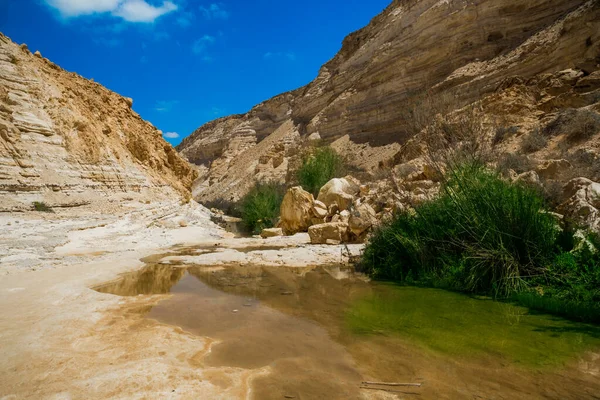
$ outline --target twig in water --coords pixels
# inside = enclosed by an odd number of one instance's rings
[[[376,390],[390,392],[407,394],[416,395],[420,396],[420,393],[414,392],[408,392],[400,390],[395,390],[391,389],[374,387],[365,386],[361,386],[358,388],[363,389],[372,390]]]
[[[423,383],[397,383],[377,382],[363,381],[362,384],[365,385],[371,385],[392,386],[406,386],[421,387]]]

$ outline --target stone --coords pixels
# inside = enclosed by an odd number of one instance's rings
[[[358,184],[346,178],[334,178],[325,184],[320,190],[317,199],[329,207],[331,205],[336,202],[340,210],[346,210],[351,206],[354,201],[355,196],[359,195],[360,189]]]
[[[342,243],[348,241],[348,224],[344,222],[336,222],[334,223],[326,223],[312,226],[308,229],[308,233],[310,237],[312,244],[327,244],[328,240]]]
[[[312,224],[314,199],[313,195],[304,190],[299,186],[289,188],[283,199],[281,206],[280,216],[281,220],[280,225],[286,235],[292,235],[299,232],[305,232]]]
[[[341,222],[348,223],[349,220],[351,215],[349,211],[347,210],[343,210],[345,211],[341,211],[339,215],[340,219]]]
[[[328,206],[328,216],[332,217],[338,214],[340,210],[338,204],[335,202]]]
[[[538,174],[534,171],[530,171],[517,175],[514,181],[523,183],[529,186],[537,187],[541,187],[543,186]]]
[[[124,97],[125,103],[127,104],[128,108],[130,108],[131,109],[133,105],[133,99],[129,97]]]
[[[43,58],[41,53],[39,50],[35,52],[34,55],[34,56],[39,58]]]
[[[350,231],[359,238],[364,232],[366,232],[371,229],[377,222],[376,214],[372,207],[367,204],[362,204],[355,208],[350,214],[349,220],[348,222]]]
[[[310,141],[317,141],[321,140],[321,137],[319,133],[318,132],[314,132],[308,136],[307,140]]]
[[[323,219],[327,217],[328,213],[328,209],[326,205],[322,202],[318,200],[314,200],[316,201],[313,204],[313,213],[315,217]]]
[[[562,159],[558,160],[549,160],[545,161],[538,166],[536,170],[539,176],[545,179],[553,179],[555,178],[572,167],[571,163],[569,161]]]
[[[263,239],[275,237],[283,236],[283,230],[280,228],[265,228],[267,229],[263,229],[260,235]]]

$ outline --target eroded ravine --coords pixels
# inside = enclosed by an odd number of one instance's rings
[[[239,266],[234,263],[222,266],[168,265],[159,263],[166,254],[145,259],[150,262],[141,270],[96,288],[100,292],[126,296],[172,294],[152,306],[138,310],[145,318],[181,328],[185,331],[206,339],[210,346],[189,358],[189,362],[198,369],[210,370],[237,369],[249,372],[248,391],[239,391],[258,399],[302,398],[370,398],[393,395],[405,396],[418,395],[430,398],[592,398],[600,391],[600,328],[543,315],[530,314],[523,308],[438,290],[395,286],[370,282],[346,267],[335,266],[323,267]],[[361,389],[361,381],[422,382],[421,388],[403,388],[396,393]],[[240,383],[228,380],[221,382],[225,390]],[[182,255],[194,254],[194,249],[182,249]]]

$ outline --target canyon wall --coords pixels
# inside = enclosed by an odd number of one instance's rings
[[[136,195],[149,201],[159,197],[187,197],[197,173],[162,137],[162,133],[132,110],[133,100],[121,96],[90,80],[63,70],[37,52],[33,55],[24,44],[19,46],[0,33],[0,199],[0,211],[30,209],[33,202],[43,202],[52,207],[67,207],[90,202],[115,194]]]
[[[354,158],[357,167],[370,171],[399,158],[395,156],[416,133],[406,122],[406,110],[414,108],[419,96],[426,91],[429,96],[451,97],[454,110],[482,99],[487,112],[495,115],[498,107],[506,111],[500,117],[519,124],[520,133],[567,107],[586,107],[599,102],[588,93],[597,93],[594,83],[586,93],[577,82],[580,78],[596,83],[600,64],[600,0],[395,0],[366,27],[346,37],[338,54],[321,68],[315,80],[306,86],[259,104],[246,114],[225,117],[201,126],[177,148],[183,156],[199,166],[200,175],[194,186],[193,196],[200,201],[238,200],[257,180],[289,180],[294,157],[310,142],[326,143]],[[548,90],[554,83],[545,86],[539,83],[557,76],[561,88],[560,72],[568,69],[576,75],[562,92],[577,92],[578,100],[562,101],[560,90]],[[527,86],[529,94],[516,99],[506,97],[514,85]],[[513,102],[525,100],[523,109]],[[513,114],[519,114],[522,120],[516,121]]]

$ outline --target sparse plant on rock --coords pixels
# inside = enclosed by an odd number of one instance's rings
[[[33,202],[33,207],[35,211],[42,212],[53,212],[52,208],[47,205],[43,202]]]

